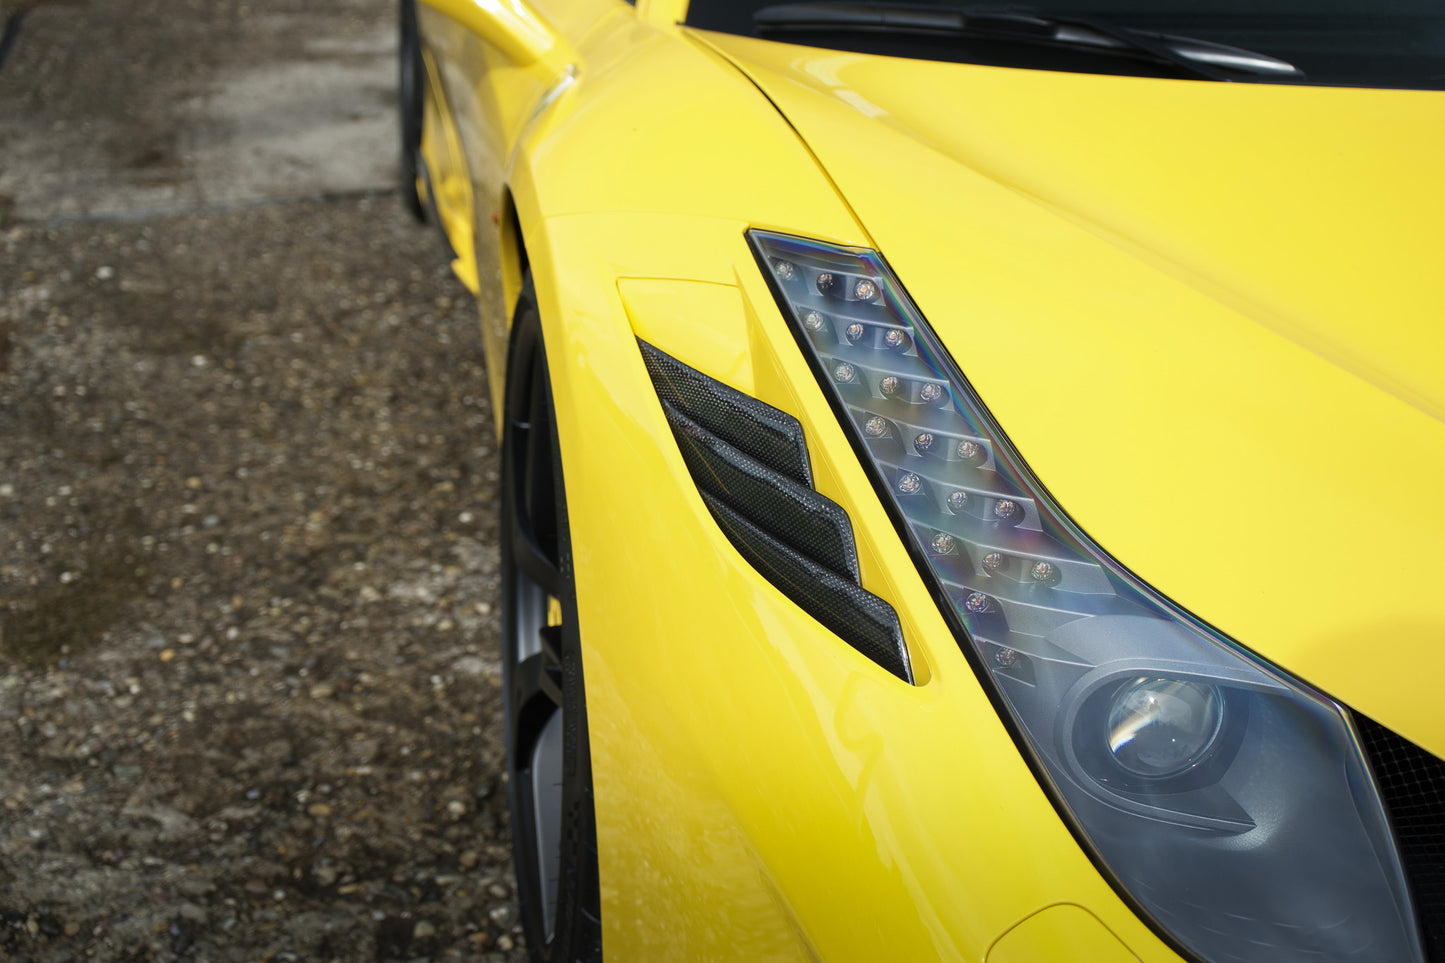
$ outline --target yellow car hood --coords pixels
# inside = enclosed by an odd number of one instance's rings
[[[697,35],[744,69],[793,125],[1032,468],[1068,512],[1123,564],[1203,619],[1320,688],[1438,753],[1445,753],[1445,714],[1436,710],[1439,673],[1445,662],[1445,337],[1445,97],[1442,93],[1153,80],[932,63],[827,51],[709,33]]]

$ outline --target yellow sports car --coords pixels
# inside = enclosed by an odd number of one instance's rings
[[[536,961],[1286,961],[1445,961],[1445,498],[1445,16],[1437,0],[1063,0],[1039,6],[712,0],[401,0],[402,138],[407,197],[444,232],[456,273],[478,296],[503,461],[504,655],[515,856],[528,945]]]

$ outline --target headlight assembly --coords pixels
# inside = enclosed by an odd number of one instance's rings
[[[1380,799],[1346,711],[1200,623],[1133,577],[1091,542],[1053,503],[1021,462],[877,253],[754,231],[749,237],[782,308],[923,571],[1038,774],[1077,833],[1124,892],[1182,947],[1208,961],[1361,960],[1424,961],[1406,881]]]

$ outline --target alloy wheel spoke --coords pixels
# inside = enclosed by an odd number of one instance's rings
[[[562,678],[560,665],[552,661],[544,651],[519,660],[513,671],[513,682],[514,690],[513,713],[518,720],[537,711],[535,707],[540,699],[558,709],[562,704]]]
[[[560,575],[555,560],[547,555],[534,537],[520,510],[513,513],[510,523],[512,527],[511,540],[513,561],[521,573],[538,585],[550,595],[556,596],[560,589]]]
[[[549,553],[545,540],[549,523],[554,527],[550,491],[544,498],[530,490],[539,482],[551,483],[549,471],[543,479],[533,465],[533,460],[543,453],[537,451],[537,436],[535,415],[528,421],[512,420],[510,424],[514,450],[519,454],[511,466],[514,503],[510,516],[512,555],[517,568],[554,597],[560,589],[560,577],[555,557],[555,544]],[[541,518],[535,517],[543,512],[548,513]]]
[[[554,667],[560,680],[562,656],[562,627],[558,625],[549,625],[539,630],[538,635],[542,649],[542,653],[547,659],[550,665]]]

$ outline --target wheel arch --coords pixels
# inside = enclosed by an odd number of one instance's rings
[[[514,313],[526,274],[530,267],[530,261],[525,238],[511,186],[507,184],[503,186],[498,212],[498,245],[505,314],[510,318]]]

